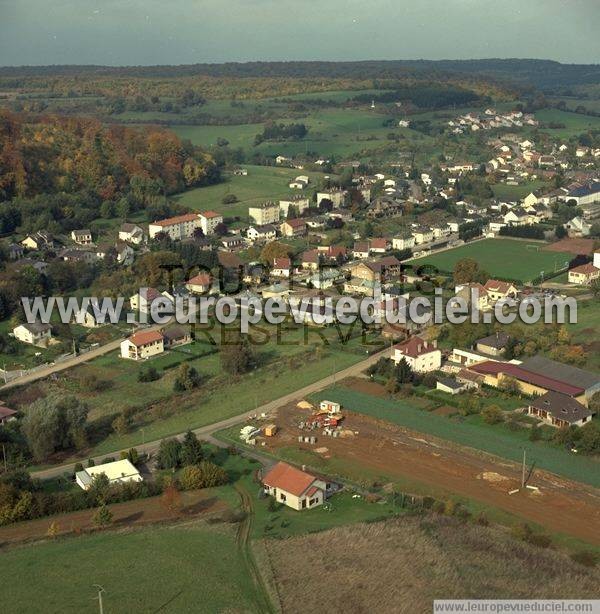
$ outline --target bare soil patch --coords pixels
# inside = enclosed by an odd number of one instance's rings
[[[575,255],[589,255],[593,253],[594,249],[594,239],[578,238],[565,238],[543,247],[543,251],[569,252]]]
[[[294,403],[279,408],[275,421],[281,429],[276,437],[265,439],[265,450],[276,454],[279,448],[297,449],[314,454],[315,467],[327,471],[322,462],[329,462],[327,457],[340,461],[348,461],[348,471],[355,471],[358,465],[373,474],[418,482],[438,497],[464,496],[506,511],[546,527],[550,530],[574,536],[600,546],[600,493],[597,489],[536,469],[528,483],[541,489],[537,495],[529,490],[510,495],[509,491],[520,487],[521,468],[515,463],[467,448],[421,433],[414,432],[368,416],[343,410],[345,417],[341,427],[358,434],[352,437],[332,437],[323,435],[321,430],[308,431],[299,429],[298,424],[310,415],[310,411],[298,409]],[[316,445],[297,442],[300,434],[317,436]],[[327,455],[319,454],[314,450],[327,446]],[[493,480],[481,479],[486,474],[500,477]],[[360,476],[348,475],[349,479],[362,480]]]

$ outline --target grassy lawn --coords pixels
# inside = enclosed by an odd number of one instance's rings
[[[492,276],[526,283],[540,275],[543,270],[547,278],[557,267],[562,268],[573,256],[568,252],[552,252],[541,249],[536,250],[529,246],[543,247],[543,243],[509,239],[485,239],[476,242],[411,261],[415,265],[429,264],[436,267],[443,272],[451,272],[458,261],[464,258],[471,258],[476,260],[482,268]]]
[[[301,190],[292,190],[288,187],[289,181],[300,175],[307,174],[312,182],[305,194],[312,198],[312,191],[322,184],[324,174],[289,168],[243,165],[248,171],[248,176],[228,176],[224,183],[195,189],[179,194],[175,198],[180,204],[195,210],[214,210],[231,217],[238,216],[246,219],[248,215],[248,207],[259,204],[265,201],[282,199],[295,195],[303,194]],[[230,204],[223,204],[222,200],[227,195],[234,195],[238,198],[238,202]]]
[[[492,185],[492,189],[494,193],[494,197],[502,200],[511,201],[521,200],[530,193],[547,186],[547,183],[541,180],[537,180],[517,185],[508,185],[504,183],[500,183]]]
[[[199,522],[169,527],[151,527],[130,532],[107,532],[94,535],[68,538],[54,542],[15,548],[2,554],[0,565],[5,584],[0,594],[0,610],[16,614],[33,612],[43,602],[43,611],[48,613],[69,612],[98,612],[94,583],[105,587],[104,606],[107,612],[212,612],[234,611],[259,612],[252,581],[235,541],[235,529],[224,525],[214,528]],[[24,577],[36,578],[35,582],[23,582]]]
[[[552,472],[596,487],[600,486],[599,463],[588,457],[572,455],[560,449],[554,448],[543,442],[529,442],[520,431],[512,432],[502,428],[491,427],[478,421],[460,421],[450,419],[420,410],[404,400],[387,400],[343,388],[326,389],[313,396],[317,400],[327,399],[339,402],[347,409],[388,421],[417,431],[427,433],[463,445],[474,448],[517,462],[522,458],[522,448],[527,447],[531,462],[535,461],[538,466]]]
[[[595,299],[578,302],[577,319],[577,323],[567,325],[569,331],[572,335],[572,342],[583,345],[588,357],[585,368],[600,371],[600,301]]]

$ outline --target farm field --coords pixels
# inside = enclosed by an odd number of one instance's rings
[[[319,610],[322,600],[319,590],[325,576],[328,580],[329,611],[339,613],[368,611],[389,612],[401,611],[422,614],[431,612],[433,598],[444,598],[576,598],[596,598],[600,571],[583,569],[563,554],[516,542],[499,529],[468,524],[441,516],[431,516],[424,519],[405,517],[380,523],[346,527],[284,540],[265,540],[281,595],[284,611],[295,611],[294,605],[301,602],[306,610]],[[541,580],[531,584],[529,560],[535,560]],[[354,582],[360,582],[361,591],[349,591],[348,586]],[[297,573],[298,559],[305,561],[302,574]]]
[[[248,207],[260,204],[268,200],[274,200],[302,194],[312,197],[313,190],[320,188],[324,179],[324,174],[289,168],[243,165],[249,171],[247,176],[228,175],[225,182],[205,187],[197,188],[177,195],[174,199],[180,204],[195,210],[213,210],[219,212],[228,217],[240,217],[246,219],[248,215]],[[293,190],[288,187],[289,182],[299,175],[307,175],[311,182],[308,188],[304,193],[299,190]],[[239,202],[225,204],[221,201],[228,195],[235,195]]]
[[[172,126],[172,130],[182,138],[191,140],[195,144],[206,146],[215,145],[218,138],[226,138],[232,147],[241,147],[249,153],[256,152],[268,155],[295,155],[310,152],[323,156],[368,156],[374,150],[388,145],[387,135],[391,132],[419,141],[427,142],[433,139],[408,128],[386,127],[382,124],[389,116],[378,113],[377,110],[335,109],[317,109],[305,117],[298,117],[286,122],[303,122],[310,130],[305,138],[297,141],[265,142],[255,147],[253,143],[256,135],[262,132],[263,124],[251,124],[220,126]]]
[[[586,131],[600,128],[600,118],[553,109],[544,109],[536,112],[536,118],[541,123],[557,123],[564,124],[565,128],[552,128],[540,127],[540,130],[549,134],[554,137],[565,138],[578,135]]]
[[[566,252],[556,252],[543,250],[544,244],[539,242],[509,239],[484,239],[439,253],[409,261],[415,266],[424,264],[433,265],[443,272],[452,272],[457,262],[464,258],[471,258],[477,261],[481,267],[493,277],[527,283],[539,276],[543,270],[546,278],[550,276],[559,268],[563,268],[572,258],[573,254]]]
[[[32,612],[40,603],[48,614],[62,612],[83,613],[99,611],[94,584],[99,584],[105,589],[104,606],[107,612],[204,612],[231,611],[260,612],[251,576],[247,572],[244,560],[235,540],[235,527],[224,524],[209,527],[200,521],[169,527],[153,527],[127,532],[107,532],[16,548],[3,552],[0,558],[0,570],[4,577],[4,587],[0,594],[0,610],[16,614]],[[35,578],[35,582],[23,582],[24,577]]]

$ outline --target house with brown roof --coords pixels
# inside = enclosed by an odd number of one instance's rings
[[[123,341],[120,345],[121,357],[133,360],[141,360],[146,359],[164,352],[164,338],[162,333],[158,331],[140,331]]]
[[[279,462],[263,476],[262,481],[265,493],[274,497],[276,501],[298,511],[313,508],[324,503],[328,490],[332,487],[327,482],[303,470],[298,469],[284,462]]]
[[[503,354],[510,338],[508,334],[502,331],[498,331],[493,334],[477,340],[475,344],[475,348],[478,352],[492,356],[499,356]]]
[[[357,259],[365,259],[369,257],[370,251],[370,245],[368,241],[360,241],[354,243],[353,250],[353,257]]]
[[[8,422],[12,421],[16,419],[17,411],[7,407],[0,401],[0,426]]]
[[[527,409],[527,413],[538,418],[547,424],[559,428],[573,426],[582,426],[586,423],[592,420],[594,412],[586,407],[575,399],[567,395],[558,392],[550,391],[543,395],[535,398],[530,403]]]
[[[600,278],[600,269],[595,266],[591,263],[586,263],[569,270],[568,275],[568,282],[579,285],[590,285],[593,280]]]
[[[414,372],[418,373],[435,371],[441,369],[441,363],[442,355],[435,341],[429,342],[417,336],[413,336],[408,340],[392,347],[392,352],[391,359],[397,364],[404,359]]]
[[[289,219],[282,223],[280,229],[282,235],[287,237],[302,236],[306,235],[307,229],[306,222],[302,219]]]

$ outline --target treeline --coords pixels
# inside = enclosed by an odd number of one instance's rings
[[[352,99],[361,102],[368,102],[372,99],[380,103],[409,102],[422,109],[440,109],[452,106],[465,106],[479,104],[485,104],[489,99],[484,100],[475,92],[461,87],[439,84],[415,84],[379,94],[375,96],[367,94],[361,94]]]
[[[545,237],[543,228],[538,225],[522,225],[520,226],[505,226],[500,229],[499,234],[502,236],[507,236],[525,238],[543,240]]]
[[[307,135],[308,129],[304,123],[295,123],[287,124],[270,122],[265,125],[262,133],[256,135],[254,141],[255,147],[265,141],[299,140],[303,138]]]

